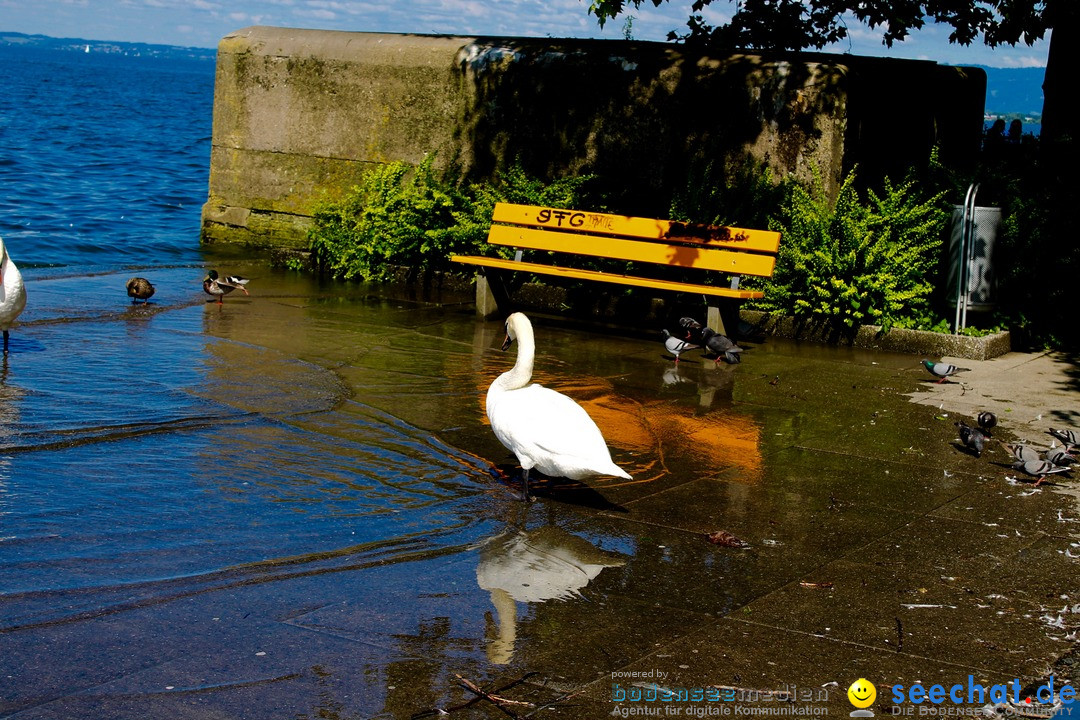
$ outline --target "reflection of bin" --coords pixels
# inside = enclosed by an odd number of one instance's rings
[[[993,309],[995,284],[992,258],[994,245],[1001,221],[1001,209],[996,207],[970,207],[970,217],[965,217],[964,206],[956,205],[951,219],[948,252],[948,267],[947,284],[949,301],[960,307],[962,300],[966,299],[966,310],[977,311],[987,311]],[[961,281],[959,274],[962,268],[960,257],[964,243],[964,231],[969,231],[968,238],[966,276],[966,298],[958,298],[957,294]]]

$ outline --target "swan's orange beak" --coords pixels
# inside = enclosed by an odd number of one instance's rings
[[[513,340],[508,334],[505,339],[501,347],[501,351],[505,351],[509,349],[513,341]]]

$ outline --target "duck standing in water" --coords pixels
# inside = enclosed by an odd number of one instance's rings
[[[139,277],[133,277],[127,281],[126,285],[127,295],[132,298],[132,304],[136,304],[138,300],[143,300],[145,304],[155,292],[155,288],[147,279]]]
[[[8,354],[9,336],[9,330],[26,305],[26,291],[21,274],[9,255],[5,244],[0,237],[0,328],[3,334],[3,353]]]
[[[217,299],[218,304],[222,304],[222,297],[236,289],[242,290],[245,295],[250,295],[244,286],[251,280],[238,276],[227,276],[222,279],[216,270],[210,269],[203,281],[203,291]]]
[[[501,349],[507,350],[514,341],[518,341],[518,354],[514,367],[492,382],[486,396],[486,410],[493,432],[502,444],[516,455],[523,470],[524,499],[529,500],[528,472],[533,468],[550,477],[563,477],[575,480],[604,475],[630,479],[630,475],[614,463],[601,432],[584,408],[567,396],[538,384],[531,384],[535,352],[535,343],[532,324],[523,313],[514,313],[506,320],[506,339]]]

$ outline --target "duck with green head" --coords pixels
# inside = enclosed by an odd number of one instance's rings
[[[216,270],[210,269],[203,281],[203,288],[206,293],[217,298],[218,304],[222,304],[222,297],[236,289],[242,290],[245,295],[249,295],[245,285],[251,280],[238,276],[232,275],[221,278]]]

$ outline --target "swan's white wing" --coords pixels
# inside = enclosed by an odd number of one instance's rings
[[[582,407],[565,395],[539,385],[531,385],[524,388],[505,392],[494,398],[489,408],[489,417],[494,433],[505,446],[516,454],[524,467],[535,467],[546,475],[579,479],[598,474],[614,474],[609,452],[600,430]]]

